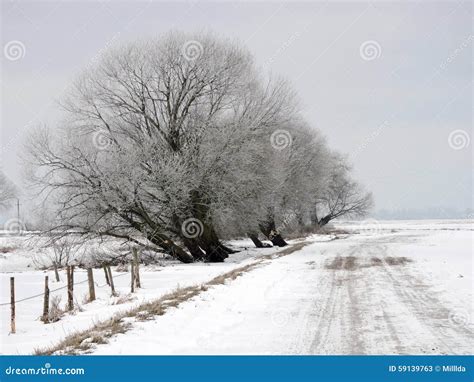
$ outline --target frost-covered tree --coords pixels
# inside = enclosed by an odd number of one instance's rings
[[[299,115],[295,94],[284,80],[265,76],[257,70],[249,53],[238,44],[206,34],[189,34],[173,32],[157,39],[133,43],[108,51],[100,62],[82,73],[63,102],[64,118],[55,129],[40,128],[30,139],[28,149],[34,175],[33,179],[56,210],[60,227],[67,231],[94,236],[106,235],[158,247],[185,263],[197,260],[222,261],[233,251],[221,242],[221,238],[248,235],[259,246],[259,231],[276,245],[286,245],[281,233],[289,217],[296,216],[300,224],[309,210],[329,196],[333,157],[319,133],[308,126]],[[288,143],[281,147],[278,135],[283,134]]]
[[[84,73],[75,83],[71,93],[63,103],[66,117],[55,134],[43,130],[31,141],[30,150],[33,160],[40,168],[38,181],[48,190],[54,189],[65,227],[126,238],[133,231],[140,232],[149,240],[186,263],[200,257],[213,261],[222,261],[231,251],[219,241],[213,221],[212,208],[224,208],[231,193],[223,182],[235,164],[237,156],[243,152],[256,152],[254,145],[269,136],[272,128],[292,116],[293,107],[288,89],[282,81],[263,81],[258,77],[249,54],[236,44],[206,35],[191,35],[172,33],[159,40],[132,44],[109,52],[98,66]],[[200,53],[190,58],[185,51],[188,41],[199,41]],[[190,219],[199,221],[188,233],[185,225]],[[192,256],[175,244],[176,240],[182,241]]]
[[[351,179],[349,171],[350,169],[340,157],[336,156],[333,167],[327,173],[326,179],[327,183],[324,191],[318,197],[314,207],[312,220],[319,226],[323,226],[332,220],[343,216],[348,217],[357,217],[364,216],[373,207],[373,198],[371,193],[364,190],[358,183]]]

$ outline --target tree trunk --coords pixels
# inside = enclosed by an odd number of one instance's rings
[[[104,265],[103,267],[105,275],[105,278],[106,284],[110,286],[110,282],[107,268],[107,265]]]
[[[95,300],[96,299],[95,292],[95,287],[93,275],[93,270],[92,268],[88,268],[87,271],[88,278],[89,296],[89,302],[91,302]]]
[[[302,212],[298,212],[297,215],[297,223],[299,228],[300,226],[300,228],[305,226],[305,222],[304,215]]]
[[[54,271],[56,280],[56,282],[60,282],[60,280],[57,264],[56,262],[53,262]]]
[[[261,232],[271,241],[273,245],[281,247],[288,245],[279,232],[276,230],[274,221],[270,220],[265,224],[261,224],[260,227]]]
[[[318,225],[319,227],[319,221],[318,219],[316,207],[313,207],[310,213],[310,220],[312,225],[317,227]]]
[[[288,245],[288,244],[279,233],[275,233],[272,238],[271,240],[273,244],[279,247],[283,247]]]
[[[332,216],[330,215],[328,215],[324,217],[318,222],[320,223],[318,223],[320,227],[321,227],[329,223],[329,222],[332,218]]]
[[[227,257],[228,259],[230,253],[234,253],[236,252],[227,247],[219,241],[214,241],[203,244],[206,252],[206,260],[209,262],[223,262]]]
[[[233,254],[238,252],[240,251],[237,251],[227,246],[222,243],[220,243],[220,246],[229,254]]]
[[[193,256],[174,243],[171,239],[161,234],[156,234],[152,235],[148,235],[147,238],[154,244],[158,246],[164,250],[168,254],[184,263],[192,263],[194,260]]]
[[[194,239],[184,238],[183,237],[183,242],[186,247],[189,251],[195,260],[202,260],[206,258],[206,254],[205,253],[199,246],[199,245],[198,241]]]
[[[236,252],[221,243],[216,233],[209,215],[209,207],[210,203],[206,196],[202,194],[200,190],[196,189],[191,192],[192,206],[190,210],[192,217],[200,222],[202,226],[202,231],[192,239],[205,254],[204,259],[209,262],[223,262],[230,254]]]
[[[134,228],[139,231],[143,233],[149,241],[161,248],[168,254],[184,263],[192,263],[194,260],[193,256],[189,254],[184,250],[176,244],[168,237],[165,235],[160,233],[160,227],[150,220],[146,214],[142,214],[142,218],[148,218],[146,221],[147,225],[145,229],[142,225],[130,218],[125,214],[120,216],[125,220]],[[148,230],[151,229],[152,233]]]
[[[111,269],[109,265],[106,266],[106,271],[108,275],[108,279],[110,284],[112,296],[116,296],[115,288],[114,286],[113,275]]]
[[[256,247],[257,248],[267,248],[272,246],[259,240],[258,235],[255,233],[249,233],[248,236],[252,241]]]
[[[230,254],[236,252],[221,243],[212,225],[210,224],[204,224],[203,229],[202,235],[197,238],[199,245],[205,252],[205,257],[206,261],[213,262],[223,262]]]

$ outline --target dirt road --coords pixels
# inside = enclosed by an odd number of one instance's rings
[[[270,260],[264,265],[247,273],[228,284],[215,287],[154,321],[134,323],[135,329],[98,348],[98,354],[170,354],[409,354],[470,354],[473,348],[474,340],[471,318],[471,304],[464,300],[465,293],[453,300],[456,291],[453,285],[434,283],[430,267],[435,267],[436,263],[422,262],[414,252],[411,256],[397,250],[398,246],[418,240],[415,233],[379,235],[355,235],[335,241],[309,244],[302,250],[281,258]]]
[[[309,328],[313,323],[308,322],[306,328],[314,333],[314,337],[307,352],[314,354],[421,354],[429,353],[442,354],[469,354],[473,348],[473,332],[462,318],[456,319],[456,313],[451,310],[437,293],[435,286],[429,284],[413,265],[416,260],[411,257],[389,256],[388,249],[393,238],[385,240],[369,240],[343,248],[337,254],[327,257],[324,262],[325,272],[321,286],[329,292],[316,304],[314,313],[317,323],[314,330]]]

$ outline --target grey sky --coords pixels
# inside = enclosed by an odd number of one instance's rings
[[[375,193],[376,209],[427,208],[439,206],[463,210],[472,208],[472,142],[465,142],[472,139],[472,4],[468,2],[350,2],[262,3],[134,2],[41,2],[3,1],[2,6],[2,112],[1,126],[2,168],[13,181],[20,182],[20,168],[17,155],[24,136],[30,126],[40,123],[54,123],[57,113],[56,101],[78,71],[100,55],[107,46],[125,41],[154,36],[172,29],[214,31],[218,34],[240,40],[252,51],[258,64],[289,79],[300,96],[304,112],[310,122],[327,136],[330,146],[348,155],[353,163],[356,177]],[[25,48],[24,57],[11,61],[12,53],[6,53],[9,41],[20,41]],[[455,133],[450,145],[448,138],[454,130],[463,130]]]

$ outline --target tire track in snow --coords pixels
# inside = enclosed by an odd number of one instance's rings
[[[342,257],[339,252],[336,256],[326,259],[326,272],[330,272],[329,283],[329,291],[325,300],[316,325],[316,331],[315,336],[309,347],[309,352],[313,354],[360,354],[364,353],[365,346],[361,337],[360,328],[362,326],[361,307],[360,298],[357,292],[360,288],[360,277],[354,277],[355,255],[359,249],[358,245],[349,247],[349,253]]]
[[[389,267],[385,261],[381,267],[392,283],[393,289],[407,308],[411,311],[413,315],[422,325],[425,330],[435,341],[433,350],[437,348],[442,352],[448,354],[455,354],[470,353],[465,344],[466,340],[472,344],[474,337],[472,331],[461,325],[454,325],[448,321],[450,310],[443,305],[440,300],[430,293],[429,288],[419,277],[408,272],[405,267],[399,268]],[[448,336],[446,329],[450,332]],[[472,349],[472,345],[467,347]]]

